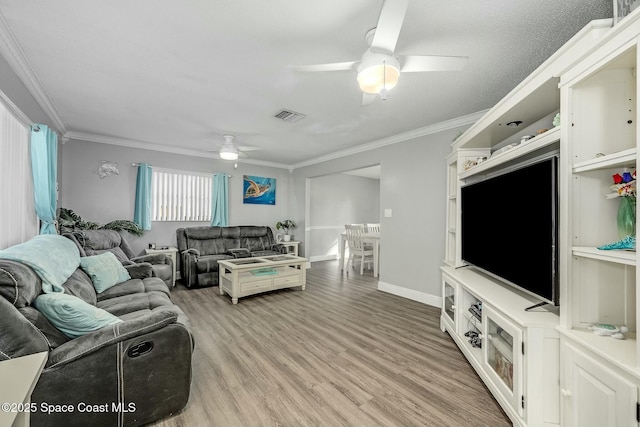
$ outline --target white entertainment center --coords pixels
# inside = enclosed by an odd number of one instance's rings
[[[638,388],[640,384],[640,352],[636,335],[639,303],[637,299],[637,253],[623,250],[602,251],[595,247],[619,240],[615,221],[620,199],[606,199],[613,175],[625,169],[635,171],[638,154],[637,50],[640,39],[640,10],[636,10],[612,27],[612,20],[593,21],[568,42],[454,142],[447,160],[447,217],[445,258],[442,270],[442,301],[441,329],[449,333],[509,417],[516,426],[638,426]],[[464,265],[462,257],[460,193],[463,186],[499,171],[554,152],[559,154],[559,308],[524,310],[540,300]],[[623,341],[595,335],[588,326],[596,323],[624,325],[629,329]],[[499,218],[488,218],[486,238],[491,238],[491,227],[500,226]],[[518,251],[518,245],[527,245],[514,234],[514,247],[505,247],[504,251]],[[492,152],[508,146],[498,155],[491,156]],[[528,141],[521,138],[528,135],[537,135]],[[522,121],[520,127],[507,124]],[[560,124],[554,120],[559,112]]]

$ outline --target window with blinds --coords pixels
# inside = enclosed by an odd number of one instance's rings
[[[211,206],[212,176],[203,174],[159,169],[154,168],[152,174],[152,221],[211,221]]]

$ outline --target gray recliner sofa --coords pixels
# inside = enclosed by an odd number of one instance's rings
[[[53,325],[32,303],[43,291],[42,280],[32,268],[18,261],[0,259],[0,361],[40,352],[48,352],[48,360],[32,394],[31,402],[53,405],[71,405],[76,409],[81,402],[87,405],[105,405],[105,411],[93,412],[55,412],[47,414],[37,410],[30,414],[32,426],[139,426],[163,418],[179,411],[187,404],[190,392],[192,353],[194,345],[187,318],[183,311],[171,301],[169,290],[161,279],[151,276],[152,266],[147,263],[125,266],[132,278],[97,294],[90,278],[80,267],[76,269],[63,285],[65,293],[73,295],[120,318],[123,322],[74,338],[69,338]],[[130,411],[116,411],[117,405]]]
[[[164,254],[151,254],[136,256],[132,249],[124,237],[116,230],[86,230],[78,232],[64,234],[64,236],[75,242],[80,252],[80,256],[88,256],[97,255],[106,252],[112,252],[123,265],[145,262],[152,264],[152,272],[153,276],[158,277],[164,281],[170,289],[173,285],[173,265],[171,257]]]
[[[182,282],[189,288],[196,287],[217,286],[219,279],[218,260],[247,256],[259,256],[276,255],[286,253],[286,248],[275,241],[271,228],[266,226],[231,226],[227,227],[207,226],[180,228],[176,229],[177,246],[181,257],[180,268]]]

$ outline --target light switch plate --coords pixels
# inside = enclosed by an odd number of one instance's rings
[[[384,217],[387,218],[391,218],[392,216],[392,209],[384,209]]]

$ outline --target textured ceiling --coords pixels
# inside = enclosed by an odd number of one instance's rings
[[[410,0],[396,50],[398,54],[469,56],[468,66],[460,72],[404,73],[388,100],[362,107],[355,72],[301,73],[292,66],[358,60],[367,47],[363,35],[376,24],[383,0],[272,0],[268,2],[256,0],[138,0],[134,1],[0,0],[0,13],[17,46],[18,57],[22,55],[67,133],[90,140],[105,140],[171,150],[179,149],[210,156],[224,134],[236,134],[238,144],[263,148],[249,153],[252,160],[293,165],[490,108],[589,21],[612,16],[612,0],[483,0],[438,1],[434,0]],[[286,123],[271,117],[283,107],[308,115],[299,123]]]

